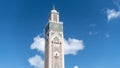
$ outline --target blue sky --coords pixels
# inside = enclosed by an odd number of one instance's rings
[[[34,68],[34,66],[31,66],[30,62],[28,60],[29,58],[34,56],[37,55],[41,56],[42,60],[44,60],[44,56],[43,52],[39,51],[38,53],[37,49],[31,49],[31,45],[35,42],[34,38],[35,38],[39,35],[43,37],[45,24],[46,24],[48,20],[48,16],[51,10],[53,5],[55,5],[57,10],[60,14],[60,20],[64,22],[64,36],[67,41],[69,41],[69,38],[76,39],[83,42],[84,49],[78,49],[76,54],[75,55],[71,54],[65,55],[65,68],[74,68],[74,66],[76,66],[80,68],[120,68],[120,35],[120,5],[120,0],[63,0],[65,1],[59,0],[10,0],[0,0],[0,68]]]

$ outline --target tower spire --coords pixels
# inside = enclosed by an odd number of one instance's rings
[[[53,10],[55,10],[55,5],[53,5]]]

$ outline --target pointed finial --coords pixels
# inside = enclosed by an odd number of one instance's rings
[[[53,5],[53,10],[55,10],[55,5]]]

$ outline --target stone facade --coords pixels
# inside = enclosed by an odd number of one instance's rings
[[[60,22],[59,19],[59,12],[56,11],[55,8],[53,8],[50,13],[49,18],[49,20],[45,28],[45,65],[44,63],[45,66],[43,67],[48,68],[64,68],[64,40],[63,36],[64,38],[63,33],[63,22]]]

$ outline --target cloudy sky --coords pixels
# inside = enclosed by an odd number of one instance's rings
[[[48,21],[48,17],[53,5],[57,6],[56,7],[56,9],[60,14],[60,19],[64,24],[64,38],[65,46],[64,44],[65,60],[65,68],[120,68],[120,16],[120,0],[63,0],[65,1],[59,0],[8,0],[0,0],[0,68],[44,68],[44,28],[46,24]]]

